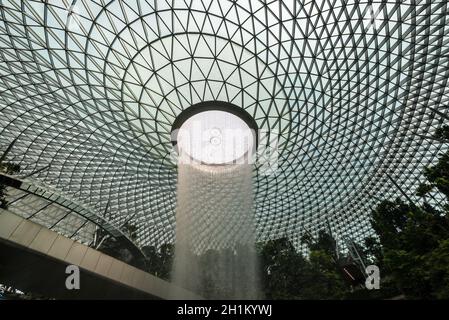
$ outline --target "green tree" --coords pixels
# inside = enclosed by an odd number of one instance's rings
[[[268,299],[299,299],[304,298],[303,291],[307,284],[307,278],[310,271],[310,267],[308,262],[301,254],[297,252],[289,239],[285,238],[270,240],[265,243],[258,244],[260,257],[262,285],[264,296]]]
[[[143,246],[142,250],[146,258],[146,270],[150,273],[162,279],[166,280],[170,280],[170,275],[172,267],[174,255],[174,245],[166,243],[160,246],[159,250],[154,246]]]
[[[308,287],[309,297],[315,299],[343,299],[349,292],[351,288],[349,284],[343,278],[342,272],[339,268],[341,260],[342,261],[348,260],[348,257],[337,251],[336,241],[330,233],[324,230],[320,230],[316,239],[308,235],[302,236],[302,241],[307,244],[310,251],[309,256],[310,266],[312,271],[309,276],[310,280]]]
[[[391,275],[395,284],[410,298],[430,299],[443,297],[449,286],[449,261],[447,247],[449,239],[449,221],[448,216],[428,205],[418,206],[404,203],[401,199],[394,201],[385,201],[380,204],[373,213],[371,224],[379,238],[382,249],[380,260],[385,272]]]
[[[286,238],[272,240],[259,244],[260,257],[262,268],[262,282],[265,297],[269,299],[342,299],[347,296],[350,290],[350,285],[345,282],[340,271],[337,256],[335,239],[328,232],[320,231],[317,238],[307,235],[302,238],[302,242],[306,244],[309,250],[309,254],[307,257],[302,253],[297,251],[290,240]]]
[[[377,241],[373,238],[367,239],[369,250],[384,274],[390,278],[393,285],[399,288],[408,298],[421,299],[437,299],[449,297],[449,209],[447,205],[440,210],[426,202],[428,195],[437,190],[449,200],[449,151],[442,155],[434,166],[426,168],[424,172],[427,182],[420,185],[416,191],[417,195],[424,197],[424,203],[420,205],[405,202],[400,199],[393,201],[382,201],[372,213],[371,224],[377,236]],[[437,130],[434,136],[436,140],[449,143],[449,126],[444,126]]]
[[[11,175],[16,174],[21,171],[20,170],[20,165],[12,163],[6,162],[0,162],[0,173]],[[7,194],[6,193],[6,187],[4,184],[0,183],[0,208],[3,209],[7,209],[8,207],[8,202],[6,199]]]
[[[174,258],[174,254],[175,250],[174,244],[166,243],[167,244],[162,244],[159,250],[159,256],[160,262],[158,272],[158,276],[163,279],[168,280],[169,280],[171,276],[171,272]]]
[[[436,189],[440,192],[445,195],[447,200],[449,200],[449,152],[447,152],[441,156],[437,164],[424,170],[424,174],[427,180],[427,182],[420,185],[417,190],[417,194],[425,198],[428,194]],[[436,130],[434,137],[437,140],[441,142],[449,143],[449,126],[446,125]]]

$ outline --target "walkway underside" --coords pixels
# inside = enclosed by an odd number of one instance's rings
[[[189,292],[173,285],[154,276],[77,242],[73,241],[37,224],[0,209],[0,283],[12,286],[23,291],[35,293],[51,298],[64,299],[194,299],[201,298]],[[65,272],[68,265],[78,265],[80,270],[80,290],[67,290],[66,285],[66,280],[69,275]]]

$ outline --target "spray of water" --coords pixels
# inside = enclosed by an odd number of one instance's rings
[[[195,292],[208,299],[256,299],[260,297],[257,256],[255,249],[255,228],[253,212],[252,167],[247,164],[228,166],[205,166],[189,164],[180,164],[178,168],[178,192],[176,222],[176,237],[175,256],[172,273],[172,280],[175,284]]]

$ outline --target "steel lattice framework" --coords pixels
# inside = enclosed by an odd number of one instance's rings
[[[287,235],[296,240],[305,230],[315,232],[329,224],[335,233],[358,238],[370,233],[367,215],[380,199],[407,195],[414,201],[414,190],[422,179],[421,171],[448,147],[429,137],[449,118],[449,18],[447,1],[406,0],[402,1],[310,0],[261,1],[237,0],[135,0],[56,0],[38,1],[0,0],[0,116],[1,152],[15,141],[6,159],[21,164],[21,177],[49,187],[80,202],[118,227],[129,221],[139,227],[139,245],[171,242],[174,235],[177,172],[171,160],[170,128],[177,115],[193,104],[209,100],[230,102],[243,108],[254,117],[259,127],[280,138],[278,168],[276,174],[262,175],[255,166],[255,210],[259,240]],[[64,224],[67,234],[88,242],[94,226],[79,216],[46,213],[48,205],[41,204],[33,216],[49,225]],[[18,192],[13,194],[12,205],[29,205],[39,200],[28,200]]]

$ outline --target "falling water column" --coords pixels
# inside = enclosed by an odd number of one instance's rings
[[[174,283],[193,291],[209,299],[254,299],[260,297],[257,257],[255,249],[255,229],[253,203],[252,176],[252,168],[249,164],[228,166],[208,166],[188,164],[181,164],[178,168],[178,193],[176,219],[176,237],[175,258],[172,273],[172,279]]]

